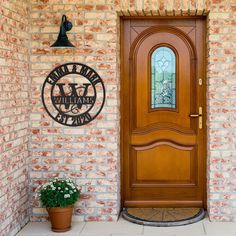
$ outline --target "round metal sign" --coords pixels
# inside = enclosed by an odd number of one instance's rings
[[[102,80],[96,71],[86,65],[79,63],[67,63],[57,67],[53,70],[49,74],[44,82],[42,90],[42,98],[43,104],[47,112],[52,119],[59,123],[63,125],[70,126],[79,126],[84,125],[96,118],[101,111],[104,105],[105,101],[105,88]]]

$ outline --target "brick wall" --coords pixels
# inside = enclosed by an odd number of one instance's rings
[[[236,4],[235,0],[200,0],[196,1],[152,0],[147,1],[139,0],[134,1],[124,0],[80,0],[31,0],[31,47],[32,103],[33,107],[31,117],[31,147],[32,153],[30,174],[33,189],[45,179],[63,172],[77,179],[77,183],[82,186],[83,195],[76,209],[77,219],[82,220],[115,220],[119,210],[120,183],[119,170],[119,57],[119,16],[167,16],[180,15],[184,16],[205,15],[209,13],[208,18],[207,82],[208,112],[208,206],[211,220],[227,221],[235,220],[236,203],[232,200],[236,199],[236,181],[235,177],[236,159],[235,145],[236,141],[234,137],[236,125],[234,113],[235,97],[235,83],[234,79],[236,74],[235,55],[235,28]],[[107,92],[107,100],[104,108],[100,116],[90,124],[82,127],[68,128],[52,121],[44,111],[40,99],[41,86],[46,76],[56,65],[72,61],[82,62],[94,68],[104,80]],[[62,14],[66,14],[69,19],[73,22],[74,26],[69,35],[70,40],[76,45],[76,49],[53,49],[48,46],[56,40]],[[32,220],[37,220],[44,215],[44,210],[39,206],[37,201],[33,200],[34,205]]]
[[[78,185],[82,186],[82,196],[75,209],[75,219],[83,221],[107,221],[116,220],[119,212],[120,199],[119,188],[119,96],[118,47],[119,32],[117,26],[118,17],[114,7],[114,2],[102,0],[78,1],[71,1],[52,0],[48,1],[31,1],[31,55],[30,60],[32,84],[31,93],[32,110],[31,115],[31,140],[30,145],[31,153],[30,174],[32,191],[45,180],[53,176],[62,174],[75,179]],[[86,64],[96,70],[104,81],[107,99],[102,111],[96,119],[87,125],[79,127],[68,127],[61,125],[54,121],[48,116],[43,108],[40,96],[43,82],[51,70],[56,66],[68,62],[78,62]],[[55,49],[48,47],[57,39],[61,18],[64,13],[74,25],[72,31],[68,33],[70,40],[76,47],[72,49]],[[45,209],[41,208],[33,193],[32,198],[33,206],[31,220],[45,219]]]
[[[236,149],[236,140],[234,135],[236,134],[236,111],[235,107],[236,95],[236,0],[213,0],[208,2],[207,9],[210,11],[208,19],[208,41],[207,39],[208,49],[207,80],[208,84],[207,93],[208,115],[208,208],[211,220],[222,221],[236,221]]]
[[[29,157],[28,148],[29,102],[29,85],[30,81],[28,64],[29,56],[28,52],[29,40],[29,23],[28,18],[29,8],[28,1],[24,0],[0,0],[0,236],[13,235],[29,220],[28,211],[29,206],[28,189],[29,184],[28,177],[28,161]]]
[[[0,205],[8,199],[6,206],[14,202],[21,205],[22,211],[26,210],[27,168],[27,139],[29,91],[30,93],[30,138],[29,142],[31,155],[29,164],[30,188],[30,201],[32,206],[31,221],[45,220],[47,214],[35,197],[35,188],[49,178],[60,174],[64,174],[75,179],[82,188],[82,197],[76,206],[75,219],[89,221],[116,220],[120,206],[120,181],[119,170],[120,166],[119,139],[119,50],[119,16],[139,16],[208,15],[207,58],[208,152],[208,208],[211,220],[222,221],[236,221],[236,177],[235,172],[236,164],[236,141],[234,137],[236,130],[235,108],[236,92],[236,50],[235,36],[236,32],[236,0],[200,0],[196,1],[178,0],[138,0],[134,1],[122,0],[31,0],[29,23],[26,18],[27,14],[27,1],[7,1],[1,0],[1,22],[8,21],[7,25],[1,24],[0,51],[1,78],[0,82],[1,100],[1,131],[2,138],[0,148],[3,154],[1,161],[1,174],[3,178],[1,185],[5,186]],[[107,99],[104,107],[98,118],[85,126],[70,128],[56,123],[48,116],[43,107],[40,96],[43,82],[51,70],[56,66],[67,62],[79,62],[87,64],[96,70],[104,81],[107,93]],[[71,41],[76,47],[72,49],[53,49],[49,46],[54,42],[57,36],[62,14],[66,14],[75,27],[68,34]],[[20,216],[25,219],[24,214],[18,213],[14,216],[4,210],[0,217],[8,231],[11,226],[11,222],[17,221]],[[27,71],[27,61],[28,31],[30,35],[30,67]],[[21,188],[10,188],[8,182]],[[31,84],[29,89],[29,70],[31,78]],[[11,167],[9,171],[5,169],[6,164]],[[9,187],[12,191],[5,192]],[[25,195],[24,199],[18,195]],[[13,206],[11,213],[15,210]],[[12,86],[13,81],[17,82]]]

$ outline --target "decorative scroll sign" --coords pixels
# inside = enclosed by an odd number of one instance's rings
[[[63,125],[70,126],[81,126],[86,124],[96,118],[101,111],[103,107],[105,100],[105,88],[102,80],[95,70],[86,65],[79,63],[67,63],[57,67],[49,74],[44,82],[42,90],[42,98],[43,104],[49,116],[57,122]]]

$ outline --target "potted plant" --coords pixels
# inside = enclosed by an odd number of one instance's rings
[[[39,197],[41,201],[43,206],[45,206],[48,212],[51,224],[52,231],[57,232],[64,232],[70,230],[71,226],[71,222],[74,204],[78,200],[80,196],[80,190],[73,181],[69,179],[60,178],[56,178],[51,180],[47,184],[42,185],[39,191]]]

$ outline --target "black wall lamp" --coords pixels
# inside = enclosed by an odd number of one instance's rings
[[[70,31],[71,30],[73,26],[71,22],[66,19],[68,18],[64,15],[63,14],[60,28],[60,31],[57,39],[55,43],[50,46],[53,47],[75,47],[69,40],[67,36],[66,31]]]

